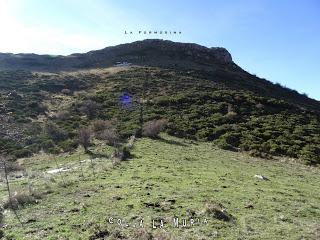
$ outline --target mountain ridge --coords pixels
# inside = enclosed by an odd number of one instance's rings
[[[71,71],[79,69],[102,68],[113,66],[116,62],[129,61],[136,65],[145,65],[157,67],[180,67],[200,69],[212,67],[216,64],[234,64],[230,53],[225,48],[219,47],[212,47],[210,48],[193,43],[182,43],[158,39],[147,39],[145,40],[132,42],[104,48],[103,49],[90,51],[86,53],[75,53],[65,56],[59,55],[55,56],[51,55],[40,55],[32,53],[21,53],[17,54],[7,53],[0,53],[0,70],[20,70],[43,71]]]
[[[193,43],[183,43],[166,40],[156,39],[145,39],[145,40],[111,46],[98,50],[93,50],[86,53],[75,53],[65,56],[59,55],[55,56],[49,55],[40,55],[32,53],[22,53],[17,54],[7,53],[0,53],[0,70],[20,70],[48,72],[73,71],[100,68],[105,68],[114,66],[118,62],[128,62],[134,65],[165,68],[171,69],[192,70],[209,73],[210,74],[221,75],[221,78],[229,78],[231,83],[237,79],[243,79],[247,80],[247,86],[253,89],[257,87],[253,85],[264,85],[262,88],[270,89],[264,94],[274,97],[284,99],[288,97],[300,99],[294,103],[298,103],[304,101],[309,103],[308,105],[313,106],[315,110],[320,111],[320,101],[309,98],[293,90],[280,86],[285,90],[278,96],[274,95],[274,85],[269,81],[251,74],[244,70],[233,62],[231,54],[225,48],[219,47],[207,47]],[[242,87],[246,83],[242,80]],[[258,86],[257,91],[262,90]]]

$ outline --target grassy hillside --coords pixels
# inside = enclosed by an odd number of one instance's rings
[[[30,184],[38,200],[19,209],[18,213],[24,225],[20,226],[11,210],[5,214],[5,221],[8,225],[5,230],[7,239],[104,239],[167,239],[319,239],[320,235],[319,221],[320,213],[320,194],[318,190],[320,182],[319,169],[287,161],[286,159],[266,161],[243,154],[218,149],[213,144],[181,139],[162,134],[162,138],[155,140],[144,138],[137,141],[132,152],[134,157],[115,166],[109,158],[94,158],[94,174],[88,156],[78,152],[53,156],[45,154],[19,160],[20,164],[27,169],[29,177],[10,178],[12,191],[20,191],[27,190]],[[172,220],[175,216],[181,219],[200,219],[200,223],[191,226],[176,228],[172,227]],[[115,224],[108,224],[109,217],[120,218],[131,226],[122,228]],[[92,150],[96,153],[109,153],[112,149],[98,143]],[[164,229],[152,229],[152,219],[156,219],[158,224],[162,218],[165,222]],[[45,172],[60,167],[69,167],[71,171],[54,174]],[[142,218],[144,222],[144,229],[134,228],[132,224],[138,224]],[[5,185],[1,183],[1,199],[6,197]],[[270,181],[258,179],[255,175],[262,175],[267,177]],[[81,165],[84,171],[84,179],[81,178]],[[79,165],[79,158],[86,161]],[[227,216],[221,215],[221,208]],[[207,218],[208,224],[202,223]]]
[[[28,156],[42,149],[48,152],[55,153],[63,151],[67,152],[77,147],[76,136],[79,128],[89,125],[97,119],[113,120],[120,135],[126,137],[134,134],[139,126],[140,110],[141,106],[138,102],[143,99],[143,117],[145,121],[162,118],[170,120],[167,131],[170,135],[204,141],[212,141],[223,149],[248,152],[252,155],[267,158],[278,156],[284,156],[303,159],[307,164],[316,164],[320,162],[320,124],[319,103],[294,91],[255,77],[239,70],[221,69],[214,71],[204,71],[137,67],[129,68],[112,68],[73,72],[47,73],[34,73],[23,71],[1,71],[0,76],[1,98],[0,115],[3,125],[0,131],[0,152],[20,157]],[[123,95],[129,96],[133,102],[124,105],[120,102]],[[47,130],[48,123],[51,127],[51,131]]]
[[[28,69],[59,72],[32,72],[24,70],[0,70],[0,171],[1,176],[0,201],[0,239],[3,231],[6,239],[125,239],[158,240],[181,239],[320,239],[320,194],[318,190],[320,179],[320,102],[285,87],[247,73],[233,62],[230,54],[223,48],[208,48],[193,44],[187,44],[156,40],[146,40],[82,54],[52,57],[48,56],[0,54],[0,69]],[[108,67],[119,61],[129,61],[137,65],[125,67]],[[5,169],[8,171],[12,201],[8,200]],[[173,225],[178,220],[179,228]]]

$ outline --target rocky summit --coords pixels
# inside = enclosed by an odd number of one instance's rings
[[[0,70],[22,70],[51,71],[53,72],[58,71],[108,67],[113,66],[118,62],[127,62],[136,65],[140,65],[157,67],[199,69],[216,69],[217,65],[234,65],[231,55],[225,48],[217,47],[208,48],[197,44],[189,43],[179,43],[166,40],[152,39],[146,39],[146,40],[109,47],[99,50],[91,51],[87,53],[79,54],[78,53],[65,56],[39,55],[35,54],[22,54],[0,53]]]

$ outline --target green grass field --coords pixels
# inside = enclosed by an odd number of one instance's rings
[[[133,157],[114,166],[109,158],[93,158],[94,173],[88,155],[76,153],[56,156],[56,162],[53,156],[41,155],[19,160],[28,172],[29,178],[9,178],[12,191],[28,190],[30,183],[41,197],[36,203],[25,206],[18,210],[23,226],[19,224],[12,211],[6,210],[4,220],[7,225],[4,231],[7,239],[161,239],[316,239],[320,239],[320,169],[293,162],[287,159],[269,160],[262,160],[238,153],[217,149],[213,144],[180,139],[162,135],[161,139],[155,140],[144,138],[137,140],[132,151]],[[227,221],[220,219],[210,210],[213,205],[222,207],[232,217]],[[70,167],[70,171],[54,174],[49,174],[45,172],[61,166]],[[1,182],[1,196],[4,201],[7,195],[5,184]],[[93,151],[107,153],[112,150],[101,146]],[[256,177],[256,174],[268,177],[270,181],[262,180]],[[179,217],[179,227],[174,227],[174,220]],[[183,227],[183,219],[187,219],[187,226]],[[161,219],[165,226],[160,230]],[[119,218],[124,226],[118,225]],[[83,179],[80,166],[85,174]],[[154,230],[152,219],[157,227]],[[196,223],[191,226],[192,218]],[[138,225],[143,221],[143,228]],[[80,165],[79,158],[84,161]],[[114,220],[112,225],[108,220]]]

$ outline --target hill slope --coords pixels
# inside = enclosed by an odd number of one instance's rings
[[[18,70],[51,72],[70,71],[112,67],[118,62],[128,62],[134,65],[156,67],[186,71],[194,70],[205,77],[214,79],[218,78],[227,85],[237,89],[254,91],[260,95],[271,97],[280,98],[304,106],[308,106],[319,112],[319,102],[302,95],[295,91],[276,86],[270,82],[250,74],[245,71],[235,64],[232,60],[231,54],[225,49],[220,47],[215,47],[209,48],[195,44],[174,42],[154,39],[148,39],[146,40],[114,46],[82,54],[73,54],[66,56],[59,56],[28,54],[20,54],[0,53],[0,70]]]
[[[141,98],[145,98],[144,121],[166,117],[169,121],[167,132],[176,136],[216,142],[222,148],[237,151],[249,151],[254,155],[270,158],[274,156],[287,156],[303,159],[310,163],[319,163],[320,121],[319,106],[318,102],[266,81],[253,78],[248,78],[225,71],[185,70],[135,66],[133,67],[84,70],[76,72],[44,73],[23,71],[2,71],[0,75],[1,97],[0,113],[3,123],[0,133],[1,141],[1,151],[20,156],[43,149],[51,151],[68,150],[76,145],[75,139],[79,128],[89,125],[97,119],[116,119],[117,128],[121,136],[126,137],[135,133],[139,125],[139,108],[137,101]],[[58,138],[47,131],[45,125],[49,122],[54,124]],[[133,102],[124,107],[120,100],[122,95],[128,95]]]
[[[297,92],[256,77],[243,70],[233,62],[231,56],[225,49],[157,40],[147,40],[86,53],[67,56],[48,56],[0,54],[0,155],[10,155],[14,161],[7,163],[11,172],[9,179],[15,205],[11,206],[6,198],[5,180],[1,184],[0,196],[6,209],[19,206],[18,213],[24,225],[19,225],[12,211],[4,211],[6,239],[167,239],[318,239],[320,235],[319,222],[319,168],[302,164],[320,164],[320,103]],[[138,138],[132,149],[126,144],[127,138],[138,133],[142,125],[157,119],[167,120],[166,132],[156,139]],[[108,223],[110,218],[136,224],[143,218],[145,228],[126,227]],[[79,134],[85,130],[91,141],[86,155],[79,147]],[[172,228],[173,217],[188,219],[187,228]],[[152,218],[158,225],[162,219],[166,226],[166,232],[160,229],[152,230]],[[112,67],[116,61],[128,61],[135,64],[124,67]],[[113,148],[111,141],[100,133],[119,139]],[[126,151],[129,161],[122,161],[121,155]],[[190,219],[199,220],[195,226],[190,226]]]
[[[21,165],[27,169],[30,178],[10,179],[12,190],[25,189],[31,183],[36,193],[42,197],[38,203],[25,206],[17,212],[25,225],[21,227],[12,213],[8,214],[6,220],[7,225],[6,234],[13,239],[100,239],[104,236],[110,239],[279,239],[319,239],[320,230],[318,221],[320,213],[319,205],[320,197],[318,189],[320,181],[319,169],[286,162],[264,161],[241,154],[217,149],[212,144],[180,139],[163,135],[159,140],[142,139],[137,141],[133,150],[134,158],[113,168],[109,158],[93,158],[95,173],[93,177],[88,156],[79,153],[56,156],[57,164],[73,170],[50,175],[47,171],[55,169],[56,165],[51,156],[39,155],[32,158],[20,160]],[[222,206],[228,214],[232,216],[232,220],[222,218],[214,212],[215,206]],[[152,229],[152,220],[156,220],[155,224],[159,227],[161,219],[165,222],[164,229]],[[173,228],[173,217],[180,218],[180,228]],[[115,222],[120,219],[130,227],[119,227]],[[106,151],[107,147],[102,146],[98,148],[92,148],[93,152]],[[264,181],[254,176],[262,174],[270,180]],[[187,228],[182,228],[182,219],[188,219]],[[144,229],[136,227],[143,218]],[[1,186],[1,197],[5,196],[5,187]],[[192,228],[189,219],[195,219],[196,223]],[[80,168],[78,159],[85,160]],[[81,177],[82,167],[85,175],[84,181]],[[108,223],[111,216],[114,220],[113,224]],[[202,223],[207,218],[208,224]]]
[[[96,119],[108,119],[117,118],[119,131],[124,137],[134,133],[138,126],[137,100],[141,98],[146,99],[145,120],[151,120],[155,118],[165,118],[169,119],[168,133],[176,136],[213,141],[223,148],[236,151],[249,151],[256,155],[265,157],[278,156],[287,156],[304,159],[310,163],[320,162],[320,102],[294,91],[249,74],[234,63],[229,52],[222,48],[209,48],[198,45],[159,40],[145,40],[103,49],[82,54],[74,54],[67,56],[41,56],[33,54],[1,54],[0,59],[0,69],[7,69],[0,72],[0,91],[1,95],[0,116],[3,123],[0,130],[1,152],[22,156],[49,146],[51,150],[58,145],[55,151],[75,146],[74,139],[79,128],[88,125]],[[48,121],[58,125],[57,129],[61,128],[60,140],[53,140],[41,130]],[[123,108],[120,103],[120,97],[126,93],[133,101],[132,106]],[[110,67],[119,61],[127,61],[135,65],[131,67]],[[86,113],[80,110],[87,108]]]

